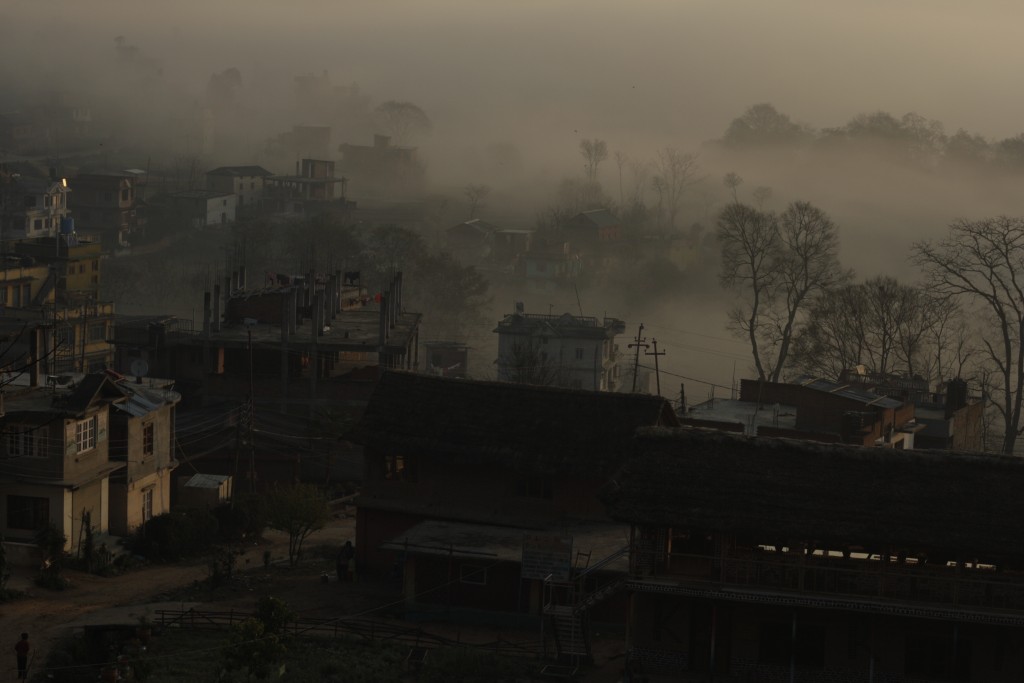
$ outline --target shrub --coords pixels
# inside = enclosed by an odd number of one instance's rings
[[[163,514],[150,519],[132,539],[129,545],[131,550],[149,559],[171,561],[203,554],[209,551],[217,537],[218,524],[215,516],[206,510],[187,509]]]

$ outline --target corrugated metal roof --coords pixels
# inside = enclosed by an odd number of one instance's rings
[[[229,475],[205,474],[197,473],[186,482],[185,486],[193,488],[214,489],[219,488],[222,484],[230,479]]]
[[[806,376],[801,376],[794,383],[808,388],[840,396],[861,402],[867,405],[885,408],[898,408],[902,406],[903,402],[893,398],[885,397],[849,384],[842,384],[819,378],[814,378]]]

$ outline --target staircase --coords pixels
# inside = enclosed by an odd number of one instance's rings
[[[557,657],[561,661],[576,664],[591,657],[589,634],[587,627],[587,615],[590,609],[616,593],[625,583],[625,576],[620,576],[591,590],[587,590],[588,580],[595,580],[598,571],[629,552],[627,545],[590,566],[590,553],[578,553],[576,565],[569,581],[557,581],[548,576],[544,584],[545,643],[548,637],[553,638]]]

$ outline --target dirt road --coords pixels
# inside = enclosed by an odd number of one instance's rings
[[[30,634],[31,650],[30,669],[39,670],[54,642],[75,627],[91,623],[129,623],[168,605],[157,600],[160,595],[203,581],[209,575],[205,559],[169,565],[154,565],[119,576],[106,578],[69,570],[65,574],[72,586],[66,591],[51,591],[38,588],[31,583],[31,573],[15,571],[8,586],[28,591],[29,597],[0,605],[0,669],[0,681],[15,680],[15,659],[11,649],[22,631]],[[262,552],[269,550],[274,564],[287,563],[287,535],[269,530],[264,536],[264,542],[248,551],[240,559],[238,567],[242,572],[262,566]],[[326,544],[337,547],[354,533],[354,519],[333,519],[324,529],[312,534],[306,541],[305,548]],[[179,609],[183,603],[175,602],[172,608]],[[244,596],[247,602],[252,602],[252,596]]]

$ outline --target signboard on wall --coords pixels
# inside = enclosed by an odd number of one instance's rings
[[[572,555],[572,537],[549,536],[543,535],[524,535],[523,543],[521,569],[521,578],[542,580],[550,576],[553,580],[567,582],[571,577]]]

